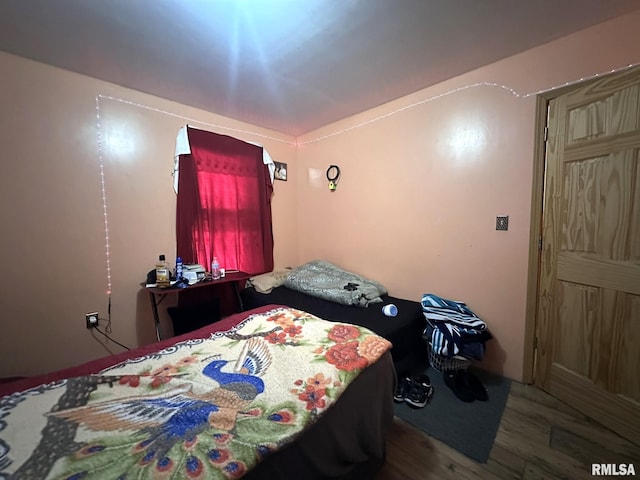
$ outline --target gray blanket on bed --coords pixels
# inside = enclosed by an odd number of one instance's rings
[[[316,297],[342,304],[365,307],[372,303],[382,303],[381,295],[387,294],[386,288],[378,282],[368,279],[354,273],[348,272],[328,262],[320,260],[316,260],[305,264],[291,271],[284,283],[285,287]]]

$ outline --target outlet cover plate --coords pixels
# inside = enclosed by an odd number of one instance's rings
[[[87,329],[96,328],[98,325],[98,320],[99,316],[98,312],[91,312],[93,313],[89,313],[85,314],[86,326]]]

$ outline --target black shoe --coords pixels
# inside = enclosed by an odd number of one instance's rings
[[[461,372],[461,381],[465,386],[474,396],[476,400],[483,401],[488,401],[488,393],[486,388],[476,376],[470,372],[466,371]]]
[[[433,394],[433,387],[430,385],[426,386],[426,387],[414,381],[413,381],[404,401],[408,405],[413,408],[420,408],[424,407],[428,403],[431,398]]]
[[[412,377],[412,381],[417,384],[422,386],[424,388],[429,389],[431,386],[431,382],[429,377],[425,374],[418,374],[420,375],[415,375]]]
[[[406,377],[399,380],[396,389],[394,393],[394,401],[399,403],[404,401],[406,397],[407,393],[408,393],[412,386],[412,382],[410,378]]]
[[[464,402],[471,402],[476,400],[476,396],[469,388],[466,384],[465,379],[466,370],[459,370],[461,371],[447,372],[443,373],[444,382],[453,392],[457,398]]]

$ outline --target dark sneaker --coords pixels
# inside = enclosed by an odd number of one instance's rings
[[[433,387],[430,385],[426,387],[413,381],[409,390],[406,394],[405,403],[411,407],[416,408],[420,408],[424,407],[428,403],[431,398],[433,394]]]
[[[474,396],[476,400],[483,401],[488,401],[488,393],[486,388],[478,378],[474,374],[466,370],[461,373],[461,382]]]
[[[431,386],[431,382],[429,377],[425,374],[421,374],[417,375],[414,375],[412,378],[413,381],[424,388],[429,389]]]
[[[394,401],[399,403],[404,401],[409,390],[411,389],[412,385],[411,378],[406,377],[399,380],[396,389],[394,393]]]
[[[466,383],[466,370],[461,371],[447,372],[443,373],[444,382],[453,392],[457,398],[464,402],[473,402],[476,398],[475,394],[471,391]]]

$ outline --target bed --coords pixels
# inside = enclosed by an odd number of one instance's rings
[[[0,478],[22,479],[59,478],[211,478],[284,479],[373,478],[384,461],[384,438],[393,418],[393,395],[396,379],[388,341],[364,328],[352,324],[329,322],[301,310],[270,304],[238,314],[192,332],[177,337],[50,374],[0,384]]]
[[[279,270],[250,278],[246,288],[241,291],[242,302],[246,310],[270,304],[284,305],[306,311],[327,320],[338,322],[346,321],[367,328],[390,341],[392,345],[391,354],[396,369],[399,376],[423,370],[429,360],[422,335],[427,324],[420,303],[388,295],[385,288],[375,282],[346,271],[325,261],[312,261],[293,270]],[[346,295],[339,299],[342,303],[337,302],[331,295],[317,296],[333,288],[335,283],[337,291]],[[382,311],[382,306],[392,304],[397,307],[397,315],[393,317],[385,316]],[[296,285],[291,279],[304,270],[303,288],[295,289]],[[372,283],[372,288],[358,295],[358,291],[368,282]],[[358,289],[349,289],[349,285],[358,285]]]

